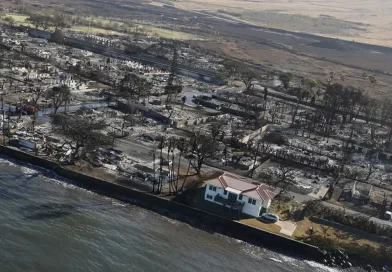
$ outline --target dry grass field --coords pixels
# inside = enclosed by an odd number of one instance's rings
[[[187,10],[202,11],[208,11],[213,12],[222,16],[227,16],[237,20],[244,21],[257,25],[284,29],[292,31],[305,32],[319,35],[372,44],[388,46],[392,46],[392,18],[390,15],[392,11],[392,4],[390,1],[378,0],[338,0],[334,1],[312,0],[308,1],[296,0],[194,0],[189,1],[177,1],[173,2],[176,7]]]

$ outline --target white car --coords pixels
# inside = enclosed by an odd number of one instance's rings
[[[274,223],[280,220],[279,216],[275,214],[263,213],[265,214],[262,214],[261,218],[268,221],[274,222]]]
[[[384,216],[386,220],[392,221],[392,212],[390,211],[386,211]]]

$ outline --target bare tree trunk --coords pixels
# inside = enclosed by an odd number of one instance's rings
[[[156,180],[155,177],[155,161],[156,159],[155,150],[153,150],[153,170],[154,174],[153,181],[153,187],[152,192],[155,193]]]
[[[177,175],[175,190],[177,194],[178,192],[178,187],[180,172],[179,174],[180,168],[181,163],[182,151],[180,151],[178,162]]]
[[[185,185],[186,180],[189,174],[190,169],[191,165],[190,160],[189,162],[187,172],[186,174],[182,185],[180,191],[183,191],[183,189]]]
[[[160,168],[159,169],[158,188],[157,192],[158,194],[161,193],[162,187],[163,187],[162,174],[162,167],[163,151],[163,146],[161,146],[160,156],[159,161]]]

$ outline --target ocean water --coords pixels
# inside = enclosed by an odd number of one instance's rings
[[[42,175],[45,170],[19,164],[0,157],[0,272],[42,272],[46,271],[65,272],[71,271],[96,272],[145,271],[149,272],[218,271],[242,271],[273,272],[312,271],[339,271],[313,262],[299,260],[217,234],[209,233],[138,207],[95,194],[71,185],[66,181],[55,177],[51,178]]]

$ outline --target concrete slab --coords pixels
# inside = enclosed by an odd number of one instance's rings
[[[297,225],[295,223],[288,221],[279,221],[275,223],[275,224],[281,227],[280,233],[281,233],[287,236],[292,236],[294,232],[296,229]]]
[[[323,187],[321,188],[316,192],[318,193],[313,193],[313,192],[309,194],[308,195],[308,196],[319,199],[323,199],[327,192],[328,192],[329,188],[327,187]]]

